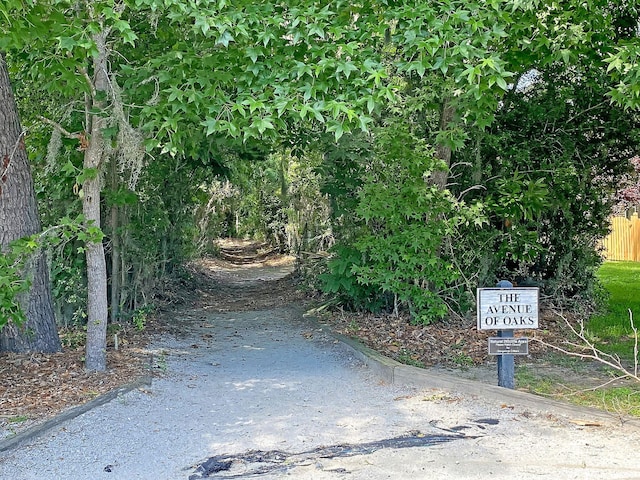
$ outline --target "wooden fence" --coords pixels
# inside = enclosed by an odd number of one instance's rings
[[[633,213],[629,218],[621,216],[611,218],[612,228],[611,233],[603,240],[602,244],[604,249],[603,253],[605,258],[609,260],[617,260],[640,261],[640,220],[637,213]]]

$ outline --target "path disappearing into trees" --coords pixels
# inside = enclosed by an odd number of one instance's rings
[[[18,480],[39,479],[137,479],[170,480],[207,478],[394,479],[541,479],[640,479],[640,458],[635,450],[640,443],[640,431],[629,425],[590,427],[576,425],[568,419],[451,391],[392,386],[384,383],[354,357],[352,351],[304,315],[299,300],[285,294],[282,276],[289,272],[289,265],[251,265],[222,269],[212,263],[210,279],[218,289],[203,289],[200,301],[173,314],[171,332],[160,335],[150,347],[156,376],[150,386],[134,390],[0,454],[0,478]]]

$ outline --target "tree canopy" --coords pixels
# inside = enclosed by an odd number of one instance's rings
[[[84,228],[101,228],[78,246],[70,240],[53,252],[54,282],[60,289],[87,290],[88,303],[80,302],[96,352],[95,369],[103,369],[107,315],[113,320],[144,310],[147,294],[157,288],[152,279],[166,274],[208,242],[201,237],[240,229],[239,218],[230,226],[225,198],[239,208],[262,208],[260,215],[250,215],[257,235],[270,231],[290,246],[310,243],[293,236],[314,231],[323,244],[337,243],[333,259],[325,271],[326,289],[378,305],[403,303],[419,318],[434,318],[470,304],[474,285],[491,282],[498,273],[534,276],[565,296],[588,291],[591,277],[561,287],[558,278],[593,269],[597,262],[597,240],[605,232],[610,196],[636,147],[637,109],[640,105],[638,10],[634,2],[536,0],[320,2],[313,0],[271,2],[184,0],[6,0],[0,7],[0,51],[8,51],[25,117],[37,141],[33,148],[41,201],[50,201],[47,223],[83,213]],[[300,214],[302,193],[328,206]],[[236,195],[240,188],[251,190],[252,206]],[[72,272],[85,271],[77,289]],[[202,210],[215,217],[217,222],[203,222]],[[226,190],[220,174],[237,184]],[[259,182],[263,189],[256,195],[249,182]]]

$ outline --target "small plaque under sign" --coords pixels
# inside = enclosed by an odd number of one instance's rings
[[[490,337],[488,339],[489,355],[528,355],[528,338],[524,337],[510,338],[512,337]]]

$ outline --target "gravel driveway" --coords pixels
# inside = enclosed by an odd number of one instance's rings
[[[154,353],[154,369],[160,373],[151,386],[134,390],[0,454],[0,478],[13,480],[96,479],[181,480],[207,478],[394,479],[640,479],[640,431],[632,426],[585,427],[573,424],[570,419],[480,399],[468,393],[388,385],[355,358],[352,350],[302,316],[296,305],[266,310],[218,313],[200,307],[180,314],[180,334],[160,337],[151,348]]]

